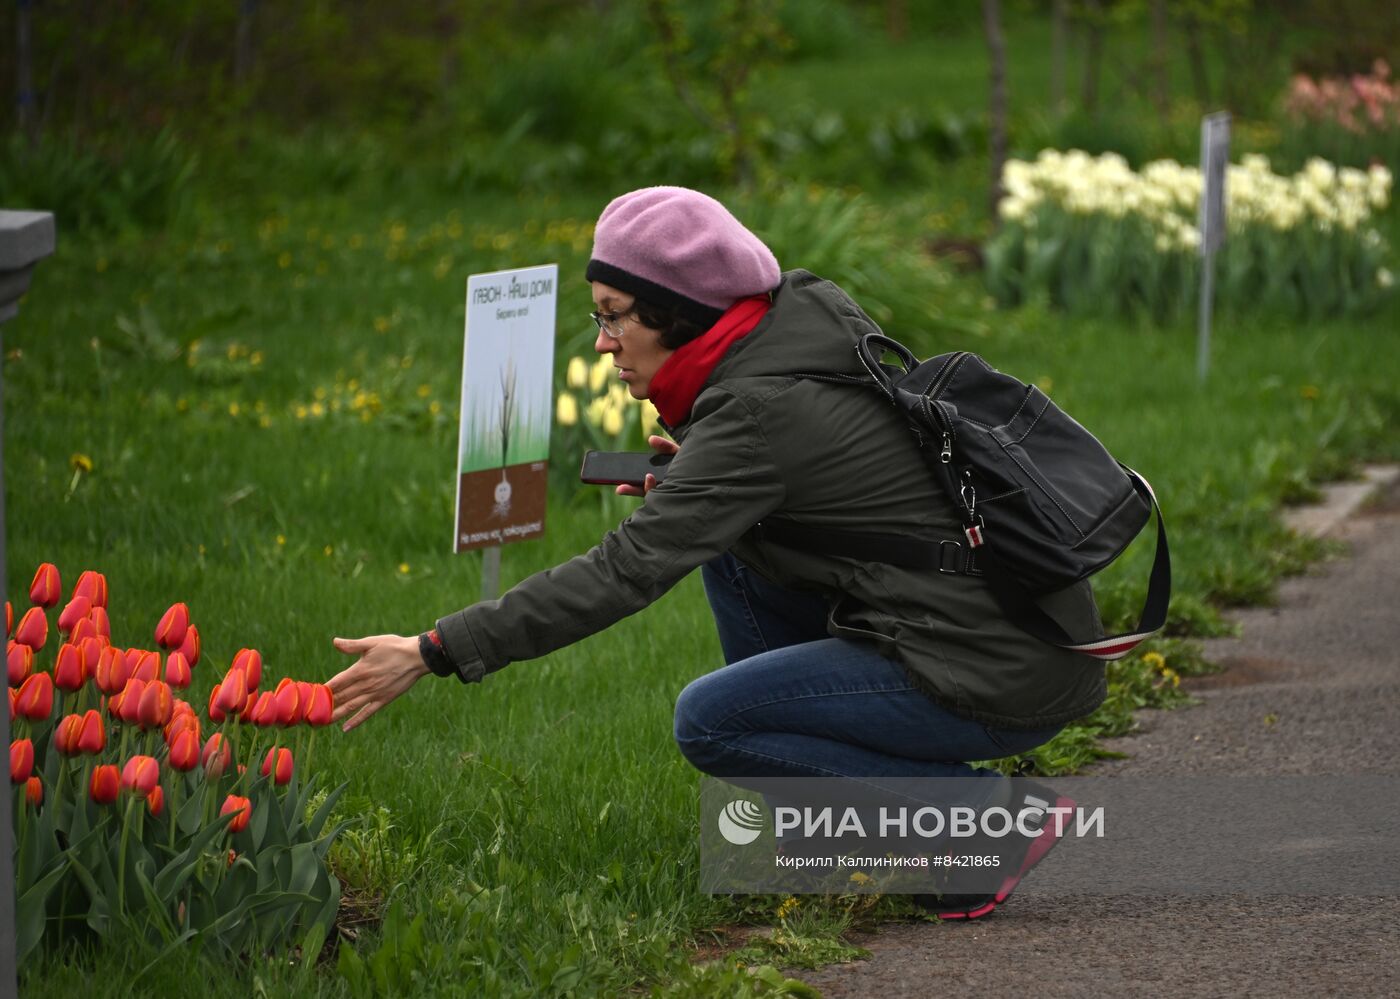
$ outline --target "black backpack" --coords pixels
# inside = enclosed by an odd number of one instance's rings
[[[1142,476],[1115,460],[1099,441],[1037,388],[996,370],[975,354],[962,351],[939,355],[921,363],[903,345],[879,333],[861,336],[856,350],[871,379],[839,374],[806,373],[797,377],[877,388],[906,418],[937,481],[961,514],[966,542],[918,542],[902,536],[826,531],[770,520],[761,525],[761,535],[776,543],[904,566],[984,576],[1012,622],[1044,641],[1105,660],[1121,658],[1165,624],[1171,585],[1170,555],[1163,520],[1151,487]],[[1036,596],[1069,586],[1108,566],[1140,532],[1155,510],[1157,514],[1157,547],[1144,608],[1133,632],[1086,641],[1068,634],[1033,601]],[[899,366],[882,363],[886,352],[898,357]]]

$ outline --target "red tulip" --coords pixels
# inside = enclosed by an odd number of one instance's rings
[[[169,654],[167,658],[165,670],[165,680],[171,687],[182,690],[188,687],[192,680],[190,665],[182,653],[176,651]]]
[[[247,691],[253,691],[259,688],[263,670],[263,663],[261,655],[257,650],[244,648],[235,655],[230,670],[243,670],[246,678]]]
[[[170,686],[162,681],[156,680],[147,684],[138,706],[138,721],[143,728],[153,728],[162,727],[170,721],[173,713],[173,696]]]
[[[118,649],[109,646],[100,652],[95,672],[97,686],[101,692],[109,696],[119,693],[124,687],[130,676],[123,653]]]
[[[191,770],[200,763],[201,755],[198,730],[182,729],[176,733],[174,738],[170,745],[168,760],[171,767],[182,772]]]
[[[299,687],[296,681],[289,678],[284,678],[279,682],[274,694],[277,707],[277,724],[284,726],[295,724],[302,720],[304,711],[301,703]]]
[[[275,784],[280,786],[288,783],[291,779],[293,767],[293,761],[290,749],[279,747],[274,747],[268,752],[261,769],[261,774],[265,777],[272,773]]]
[[[253,713],[260,699],[260,694],[255,691],[250,691],[245,702],[244,708],[238,715],[237,720],[241,723],[250,723],[253,717]]]
[[[312,726],[323,726],[330,723],[334,704],[333,694],[329,687],[324,684],[315,684],[312,691],[312,695],[305,711],[305,721]]]
[[[81,621],[87,619],[92,607],[91,601],[87,597],[81,596],[75,596],[65,607],[58,617],[58,627],[60,631],[69,632]]]
[[[89,617],[81,619],[74,623],[72,628],[69,632],[68,641],[73,644],[80,645],[85,641],[91,639],[95,640],[99,635],[95,624]]]
[[[133,724],[138,724],[140,719],[140,706],[147,687],[146,683],[138,677],[132,677],[120,695],[118,714],[122,721]]]
[[[217,701],[218,708],[226,714],[237,714],[244,710],[248,697],[248,689],[244,672],[239,669],[231,668],[219,685]]]
[[[178,649],[183,642],[189,625],[189,613],[187,605],[182,602],[171,606],[162,617],[155,631],[155,641],[162,649]]]
[[[16,714],[31,720],[38,721],[47,719],[52,712],[54,687],[52,677],[47,672],[38,672],[31,675],[20,687],[16,701]]]
[[[129,675],[140,662],[142,658],[145,654],[145,650],[133,647],[123,651],[123,660]]]
[[[164,794],[162,786],[158,784],[146,795],[146,799],[150,812],[153,817],[159,818],[163,812],[164,808]]]
[[[82,724],[82,715],[74,713],[63,717],[54,730],[53,745],[60,754],[67,756],[79,755],[78,740]]]
[[[144,651],[132,669],[132,676],[149,683],[159,679],[161,672],[161,663],[159,653],[152,651]]]
[[[260,696],[251,716],[251,721],[260,727],[270,727],[279,724],[279,708],[274,692],[265,690]]]
[[[34,764],[34,748],[31,739],[25,738],[12,741],[10,748],[10,777],[12,784],[23,784],[30,778]]]
[[[80,730],[77,739],[77,747],[82,753],[96,755],[104,749],[106,744],[105,727],[101,714],[96,709],[90,709],[84,713]]]
[[[94,605],[89,615],[89,620],[93,623],[99,637],[110,641],[111,629],[110,619],[107,610],[101,606]]]
[[[201,762],[208,777],[219,777],[225,772],[232,761],[232,751],[227,741],[221,733],[213,733],[206,742],[201,755]]]
[[[221,689],[220,683],[215,683],[211,691],[207,708],[207,712],[212,722],[219,723],[224,721],[226,717],[226,712],[218,705]]]
[[[92,637],[77,643],[82,655],[85,680],[93,675],[97,664],[100,660],[103,647],[102,640],[96,637]]]
[[[108,589],[105,575],[92,570],[86,570],[80,574],[79,578],[74,588],[74,597],[82,596],[87,598],[94,607],[106,608],[108,604]]]
[[[31,584],[29,595],[32,604],[46,608],[50,608],[56,605],[61,598],[61,584],[58,569],[51,563],[43,563],[38,568]]]
[[[41,805],[44,797],[43,786],[40,779],[37,775],[29,777],[25,784],[25,799],[31,806],[36,807]]]
[[[201,725],[198,717],[192,714],[176,714],[164,729],[164,737],[168,746],[173,746],[175,738],[182,732],[192,732],[197,743],[202,736]]]
[[[31,673],[33,666],[33,650],[28,646],[15,641],[9,641],[7,649],[7,663],[8,685],[17,687],[25,682]]]
[[[251,816],[251,803],[249,798],[230,794],[221,807],[220,816],[235,813],[235,817],[229,825],[230,832],[237,833],[246,828]]]
[[[199,633],[197,627],[191,624],[188,628],[183,642],[178,650],[185,658],[191,668],[197,667],[201,653],[201,645]]]
[[[128,760],[121,773],[121,787],[137,791],[143,795],[149,794],[159,781],[159,764],[153,757],[144,755],[135,755]]]
[[[86,680],[83,657],[78,648],[66,642],[59,649],[53,675],[55,685],[60,689],[70,693],[79,690]]]
[[[36,652],[42,649],[47,639],[48,629],[47,621],[43,608],[39,607],[32,607],[24,614],[15,630],[15,641],[30,648]]]
[[[115,764],[103,764],[95,767],[91,775],[89,792],[92,800],[99,804],[110,804],[117,799],[121,787],[119,770]]]

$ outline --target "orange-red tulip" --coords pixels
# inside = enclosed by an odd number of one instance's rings
[[[152,651],[144,651],[132,669],[132,676],[141,679],[147,683],[157,680],[161,674],[161,663],[159,653]]]
[[[28,646],[15,641],[9,641],[7,648],[7,663],[8,685],[17,687],[23,683],[31,674],[33,667],[33,650]]]
[[[178,649],[183,642],[189,625],[189,613],[187,605],[181,602],[173,605],[165,612],[155,630],[155,641],[162,649]]]
[[[207,712],[212,722],[219,723],[224,721],[226,717],[226,712],[220,707],[218,702],[220,697],[221,688],[221,684],[215,683],[211,691],[207,708]]]
[[[35,721],[46,720],[52,713],[54,689],[52,677],[46,672],[36,672],[26,679],[19,689],[16,701],[16,713],[22,717]]]
[[[249,691],[243,710],[238,715],[238,721],[241,723],[250,723],[255,709],[261,695],[255,691]]]
[[[6,635],[7,639],[13,634],[13,608],[10,601],[5,601],[6,630]]]
[[[55,685],[60,689],[70,693],[79,690],[86,680],[86,673],[82,654],[78,648],[66,642],[59,649],[53,676]]]
[[[90,709],[84,713],[80,730],[77,739],[77,747],[82,753],[95,755],[101,752],[105,747],[106,743],[105,726],[101,715],[96,709]]]
[[[312,695],[305,712],[305,719],[308,724],[315,726],[323,726],[330,723],[334,704],[333,695],[329,687],[324,684],[314,684],[312,691]]]
[[[48,629],[47,621],[43,607],[32,607],[24,614],[15,630],[15,641],[30,648],[36,652],[42,649],[47,639]]]
[[[96,765],[91,775],[89,791],[91,799],[98,804],[109,804],[115,801],[119,795],[121,786],[119,769],[113,764]]]
[[[139,723],[140,717],[140,704],[146,690],[146,683],[138,677],[132,677],[120,695],[118,714],[122,721],[133,724]]]
[[[246,828],[250,820],[252,804],[249,798],[230,794],[222,805],[220,812],[221,816],[232,813],[236,813],[234,818],[229,825],[230,831],[236,833]]]
[[[145,755],[135,755],[128,760],[121,773],[121,784],[123,788],[132,789],[143,795],[147,794],[159,783],[159,764],[153,757]]]
[[[106,608],[108,604],[108,590],[106,578],[103,574],[92,570],[86,570],[80,574],[79,578],[74,588],[74,596],[82,596],[87,598],[93,606]]]
[[[277,721],[279,725],[286,726],[297,724],[303,719],[304,711],[300,699],[299,687],[295,681],[289,679],[285,679],[279,683],[275,693],[275,698],[277,706]]]
[[[123,659],[128,675],[132,673],[145,654],[145,650],[133,647],[123,651]]]
[[[236,714],[244,710],[248,698],[248,689],[245,675],[242,670],[231,668],[219,685],[217,705],[226,714]]]
[[[199,633],[197,627],[191,624],[188,628],[183,642],[178,650],[186,659],[191,669],[197,666],[201,656],[201,645]]]
[[[81,621],[87,619],[92,607],[91,601],[87,597],[81,596],[75,596],[64,608],[60,614],[57,622],[59,630],[63,632],[69,632]]]
[[[10,777],[12,784],[24,784],[32,774],[34,763],[34,748],[31,739],[25,738],[13,741],[10,746]]]
[[[36,807],[40,806],[43,801],[44,795],[42,782],[38,776],[32,776],[25,782],[25,799],[31,806]]]
[[[202,736],[201,723],[197,716],[190,714],[175,714],[164,730],[164,737],[168,746],[173,746],[174,740],[181,732],[188,731],[193,733],[197,742]]]
[[[176,733],[170,745],[168,760],[170,766],[179,771],[189,771],[199,764],[201,759],[201,753],[198,730],[182,729]]]
[[[56,605],[61,598],[61,584],[58,569],[51,563],[43,563],[37,569],[30,588],[29,595],[32,604],[46,608],[50,608]]]
[[[138,722],[144,728],[163,728],[171,719],[173,712],[173,696],[170,686],[163,681],[157,680],[147,683],[138,707]]]
[[[79,755],[78,739],[82,726],[83,716],[77,713],[68,715],[61,719],[54,732],[53,743],[59,753],[66,756]]]
[[[93,675],[97,664],[100,660],[103,647],[101,638],[91,637],[82,641],[78,646],[81,652],[84,669],[85,679]]]
[[[159,819],[164,809],[164,794],[162,786],[157,785],[146,795],[146,799],[151,815]]]
[[[16,716],[16,708],[17,690],[13,688],[7,687],[9,706],[9,718],[12,723]]]
[[[241,670],[245,673],[247,691],[253,691],[259,688],[263,670],[263,662],[261,654],[257,650],[244,648],[235,655],[230,670]]]
[[[83,618],[75,623],[68,634],[68,641],[73,644],[79,645],[90,639],[95,639],[99,636],[95,623],[89,618]]]
[[[171,687],[182,690],[188,687],[192,680],[190,665],[182,653],[176,651],[169,654],[167,658],[165,670],[165,680]]]
[[[293,766],[293,761],[290,749],[279,747],[272,747],[266,756],[260,772],[265,777],[271,774],[276,785],[285,785],[291,780]]]
[[[258,700],[250,716],[250,720],[259,727],[270,727],[279,724],[279,712],[275,694],[271,691],[266,691],[258,696]]]
[[[216,777],[220,776],[225,772],[232,761],[232,750],[222,733],[213,733],[206,742],[201,755],[201,762],[208,777]]]
[[[120,693],[130,677],[123,654],[118,648],[110,647],[100,651],[95,673],[96,682],[100,691],[109,696]]]
[[[99,637],[110,641],[111,628],[109,615],[104,607],[94,605],[89,615],[89,619],[93,624]]]

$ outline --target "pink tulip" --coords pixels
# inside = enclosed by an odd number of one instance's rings
[[[192,669],[198,665],[201,653],[201,645],[199,633],[197,627],[191,623],[186,632],[185,638],[178,650],[185,658]]]
[[[192,681],[191,667],[181,652],[176,651],[169,654],[167,658],[165,672],[165,681],[173,688],[182,690],[187,688]]]
[[[236,654],[231,665],[230,670],[241,670],[245,673],[247,690],[254,691],[259,688],[263,670],[263,662],[261,654],[256,650],[244,648]]]
[[[86,598],[92,606],[106,608],[108,604],[108,590],[105,575],[92,570],[87,570],[81,573],[73,591],[75,597],[81,596]]]
[[[31,603],[37,606],[48,608],[55,606],[61,598],[61,583],[58,570],[52,563],[43,563],[38,568],[32,581],[29,593]]]
[[[47,640],[48,626],[43,607],[31,607],[23,616],[15,630],[15,641],[30,648],[36,652],[42,649]]]
[[[87,678],[83,656],[79,649],[72,644],[66,643],[60,646],[54,669],[54,683],[60,689],[70,693],[81,689]]]
[[[20,687],[16,700],[16,711],[18,715],[33,721],[41,721],[47,719],[52,712],[54,689],[53,680],[50,674],[41,671],[30,675]]]
[[[7,650],[7,664],[8,684],[13,687],[23,684],[32,672],[34,656],[33,650],[28,646],[15,641],[10,641]]]
[[[121,773],[121,787],[136,791],[143,795],[148,794],[159,782],[159,764],[153,757],[145,755],[135,755],[128,760]]]
[[[88,618],[93,604],[86,596],[75,596],[65,607],[59,616],[57,624],[60,631],[69,633],[79,622]]]

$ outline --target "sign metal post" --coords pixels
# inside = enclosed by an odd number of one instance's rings
[[[1223,243],[1226,229],[1226,168],[1228,164],[1231,119],[1228,112],[1218,112],[1203,117],[1201,128],[1201,157],[1202,191],[1198,217],[1200,241],[1199,252],[1202,263],[1198,320],[1197,376],[1201,385],[1207,381],[1209,371],[1214,285],[1215,254]]]

